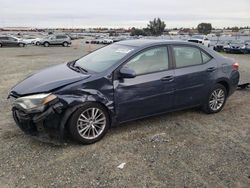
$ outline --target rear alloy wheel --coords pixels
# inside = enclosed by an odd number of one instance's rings
[[[24,47],[25,45],[23,43],[19,43],[19,47]]]
[[[66,47],[68,47],[69,44],[67,42],[63,42],[63,46]]]
[[[40,44],[40,42],[36,42],[36,45],[39,46]]]
[[[205,105],[203,107],[203,111],[204,111],[209,114],[212,113],[216,113],[221,111],[224,106],[226,102],[227,97],[227,93],[226,88],[222,85],[217,83],[210,93]]]
[[[44,47],[49,47],[49,43],[47,42],[45,42],[44,45]]]
[[[69,123],[70,132],[74,139],[84,144],[90,144],[99,141],[106,133],[108,129],[110,124],[109,120],[109,116],[107,111],[102,105],[95,103],[85,103],[83,107],[79,108],[72,116]]]

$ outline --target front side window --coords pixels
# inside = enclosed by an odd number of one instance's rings
[[[128,62],[125,66],[132,69],[136,72],[137,75],[142,74],[150,73],[160,71],[167,70],[168,68],[168,55],[167,48],[165,47],[156,47],[158,48],[151,49],[143,52],[136,56]]]
[[[200,50],[197,48],[186,46],[174,46],[173,48],[174,56],[176,64],[176,68],[184,67],[194,65],[198,65],[203,63],[203,62]]]
[[[90,70],[96,72],[101,72],[111,67],[112,66],[128,54],[134,50],[134,48],[130,46],[121,45],[117,44],[113,44],[102,48],[91,53],[83,57],[76,61],[76,65],[77,65],[87,70]]]

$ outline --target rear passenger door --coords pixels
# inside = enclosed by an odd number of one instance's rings
[[[50,39],[50,44],[55,44],[53,45],[57,44],[57,41],[56,36],[51,36]]]
[[[65,38],[64,36],[59,35],[57,36],[56,37],[56,43],[58,44],[62,44],[64,42]]]
[[[174,69],[175,81],[174,108],[179,109],[197,105],[202,104],[209,90],[217,72],[217,64],[215,60],[207,53],[198,47],[193,45],[172,45],[171,50],[173,58],[175,70]]]

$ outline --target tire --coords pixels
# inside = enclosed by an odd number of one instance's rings
[[[44,47],[49,47],[49,43],[47,42],[45,42],[44,45]]]
[[[1,49],[2,45],[0,42],[0,47]]]
[[[18,46],[20,47],[24,47],[26,45],[22,43],[19,43]]]
[[[63,47],[68,47],[69,46],[68,42],[63,42],[62,46],[63,44]]]
[[[202,108],[203,111],[208,114],[211,114],[220,112],[223,108],[226,102],[228,93],[227,92],[226,88],[222,85],[220,84],[216,84],[211,90],[209,93],[208,98],[207,96],[206,101]]]
[[[77,141],[83,144],[91,144],[101,140],[108,130],[110,125],[109,115],[106,109],[101,105],[97,103],[91,102],[86,102],[85,104],[74,112],[69,121],[69,130],[72,137]],[[92,113],[95,108],[94,112],[95,116],[93,120],[92,117],[93,119]]]
[[[40,42],[38,42],[34,43],[38,46],[40,45]]]

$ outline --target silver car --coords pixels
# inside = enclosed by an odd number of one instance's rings
[[[0,47],[7,46],[15,46],[24,47],[26,45],[25,41],[22,40],[22,39],[12,36],[0,36]]]
[[[61,45],[65,47],[69,47],[67,46],[71,45],[71,40],[69,36],[65,35],[61,35],[63,34],[59,35],[51,35],[45,38],[40,41],[40,44],[46,46],[44,47],[49,47],[51,45]]]

